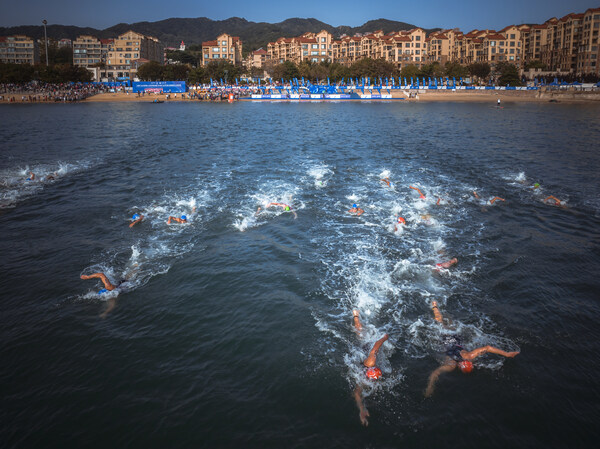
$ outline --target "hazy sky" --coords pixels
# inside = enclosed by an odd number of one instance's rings
[[[205,17],[215,20],[222,20],[231,17],[241,17],[254,22],[278,22],[292,17],[314,18],[335,26],[343,25],[358,26],[369,20],[381,18],[406,22],[425,28],[459,28],[464,31],[476,28],[500,29],[510,24],[541,23],[552,17],[561,17],[571,12],[583,12],[589,8],[600,7],[600,0],[595,5],[592,1],[572,0],[507,0],[495,1],[467,0],[463,1],[431,0],[426,1],[382,0],[359,1],[355,0],[307,0],[286,2],[279,0],[250,1],[246,0],[125,0],[31,0],[13,1],[5,0],[0,8],[0,26],[39,25],[44,18],[51,24],[86,26],[103,29],[122,22],[156,21],[174,17],[188,18]]]

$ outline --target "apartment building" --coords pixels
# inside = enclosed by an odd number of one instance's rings
[[[13,36],[0,37],[0,63],[33,64],[40,62],[38,43],[33,39],[23,35],[15,35]]]
[[[144,35],[130,30],[120,35],[111,42],[108,42],[108,48],[106,65],[106,76],[110,79],[122,80],[125,79],[134,79],[137,72],[137,66],[136,61],[142,59],[164,63],[164,55],[163,46],[156,38]]]
[[[589,9],[583,14],[581,32],[581,36],[579,40],[579,48],[577,49],[576,70],[578,73],[593,74],[600,75],[600,36],[600,8]]]
[[[333,36],[324,29],[317,33],[307,32],[298,37],[288,38],[281,37],[274,42],[269,42],[267,48],[268,58],[279,63],[286,61],[291,61],[297,64],[307,60],[315,63],[333,60]]]
[[[269,56],[267,51],[262,48],[260,48],[252,53],[251,58],[251,67],[255,67],[260,68],[264,67],[264,66],[269,59],[268,55]]]
[[[333,42],[333,60],[344,65],[349,65],[363,58],[382,59],[395,64],[400,69],[406,65],[413,65],[422,66],[427,60],[427,50],[426,33],[420,27],[413,30],[392,32],[386,35],[380,30],[361,36],[344,36],[339,40]]]
[[[106,63],[108,59],[108,54],[109,46],[114,43],[114,39],[99,39],[94,36],[88,35],[80,35],[72,42],[73,50],[73,64],[77,66],[86,67],[90,67],[95,64]]]
[[[227,33],[223,33],[217,37],[217,39],[213,41],[207,41],[202,43],[202,64],[205,65],[212,61],[217,61],[226,60],[235,65],[242,64],[242,42],[239,37],[231,36]]]

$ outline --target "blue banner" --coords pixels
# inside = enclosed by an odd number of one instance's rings
[[[157,92],[161,91],[164,93],[182,93],[187,91],[186,85],[186,81],[157,81],[153,82],[133,82],[133,93],[151,91]]]

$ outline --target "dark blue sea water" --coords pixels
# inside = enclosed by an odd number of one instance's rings
[[[437,103],[309,104],[83,104],[67,105],[11,105],[0,108],[0,320],[1,447],[75,447],[372,448],[419,447],[470,448],[538,448],[590,447],[597,443],[600,381],[600,303],[600,109],[595,105],[509,104],[501,110],[486,104]],[[430,301],[437,300],[454,333],[459,333],[467,350],[486,345],[522,352],[512,360],[489,354],[477,359],[472,374],[453,372],[441,376],[432,397],[423,397],[429,374],[443,361],[442,334],[449,332],[433,320]],[[386,333],[390,336],[376,360],[385,375],[378,382],[367,381],[360,366],[374,342]],[[128,277],[127,288],[99,296],[100,281],[80,279],[80,275],[103,271],[114,283]],[[362,387],[370,425],[362,427],[353,394],[356,385]],[[298,217],[277,208],[255,215],[271,201],[290,204]],[[360,311],[365,329],[358,336],[350,320],[354,307]],[[460,262],[450,270],[435,271],[433,266],[456,256]],[[166,225],[167,216],[187,214],[189,223]],[[346,213],[354,202],[366,211],[360,218]],[[565,208],[543,203],[549,194],[561,199]],[[147,218],[133,228],[127,227],[134,212]],[[396,216],[404,216],[408,225],[394,233]],[[409,185],[422,189],[424,201]],[[24,181],[31,169],[36,180]],[[379,180],[390,178],[391,189]]]

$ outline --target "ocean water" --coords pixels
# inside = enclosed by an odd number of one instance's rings
[[[0,314],[2,409],[0,429],[2,447],[222,447],[226,448],[555,447],[591,447],[596,441],[599,410],[600,293],[600,109],[596,105],[506,104],[499,110],[493,104],[311,103],[10,105],[0,108]],[[442,375],[431,398],[423,397],[429,375],[444,360],[442,338],[448,332],[460,334],[467,350],[487,345],[521,353],[512,360],[489,354],[477,359],[472,374],[453,372]],[[375,341],[389,333],[376,361],[384,374],[379,381],[366,381],[361,364]],[[127,279],[121,288],[103,295],[99,280],[81,280],[79,275],[102,271],[115,283]],[[357,384],[362,389],[370,425],[362,427],[353,394]],[[448,328],[433,321],[431,301],[437,300]],[[364,331],[353,331],[352,309],[360,310]],[[435,264],[457,257],[457,266],[436,271]],[[366,211],[359,218],[346,213],[354,202]],[[186,224],[167,224],[168,216],[188,215]],[[562,200],[564,208],[543,202],[550,194]],[[291,204],[293,214],[278,207],[265,208],[272,202]],[[145,215],[144,222],[129,228],[134,212]],[[407,224],[394,231],[399,214]]]

